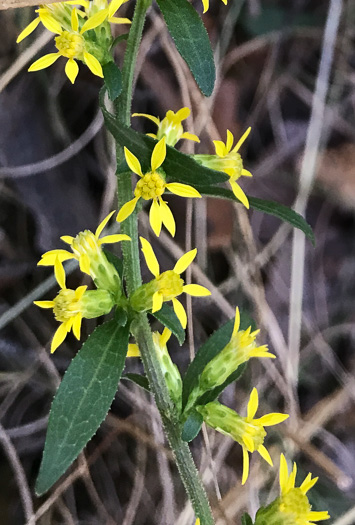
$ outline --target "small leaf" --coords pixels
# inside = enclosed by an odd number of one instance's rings
[[[241,520],[241,524],[244,525],[253,525],[253,523],[252,519],[249,514],[245,513],[242,516]]]
[[[182,437],[181,435],[183,441],[188,442],[192,441],[199,433],[203,423],[203,419],[202,415],[195,411],[189,415],[189,416],[184,424],[182,432]]]
[[[200,89],[205,96],[210,96],[213,90],[215,79],[215,68],[213,55],[208,35],[201,19],[195,10],[187,0],[157,0],[158,4],[177,49],[182,57],[186,62],[192,73]]]
[[[120,307],[117,307],[115,311],[114,319],[118,326],[122,326],[126,325],[128,317],[127,314],[126,310]]]
[[[123,260],[111,252],[106,249],[103,249],[105,255],[108,260],[115,268],[121,279],[122,281],[123,271]]]
[[[113,101],[119,96],[122,90],[122,78],[121,71],[113,61],[108,63],[103,66],[104,81],[107,89],[110,100]]]
[[[46,492],[68,468],[94,434],[105,417],[114,398],[124,365],[128,346],[129,328],[117,326],[116,321],[112,320],[100,326],[91,334],[69,366],[58,389],[52,404],[49,420],[45,446],[39,474],[36,485],[36,494],[40,495]]]
[[[118,44],[123,41],[124,41],[128,39],[129,33],[125,33],[125,34],[120,35],[114,39],[111,45],[111,48],[109,49],[112,49]]]
[[[250,207],[256,210],[276,217],[302,231],[311,242],[315,246],[315,238],[311,227],[301,215],[290,208],[279,203],[254,197],[247,196],[249,201]],[[209,196],[231,200],[239,203],[240,202],[234,195],[232,191],[226,188],[211,186],[201,186],[197,185],[196,188],[201,194]]]
[[[149,392],[150,392],[150,389],[148,379],[143,375],[135,373],[128,373],[121,377],[132,382],[133,382],[145,390]]]
[[[167,154],[162,167],[167,175],[167,179],[173,182],[178,182],[195,185],[215,184],[229,180],[229,176],[222,172],[208,169],[199,164],[189,156],[184,154],[167,145]],[[100,99],[100,105],[103,113],[106,126],[118,143],[122,146],[126,146],[139,160],[144,171],[150,171],[151,155],[157,141],[148,136],[137,132],[120,122],[110,113],[106,109],[103,102],[103,92],[101,92]]]
[[[181,345],[182,345],[185,339],[185,331],[182,327],[181,324],[174,311],[173,308],[166,304],[163,304],[162,308],[157,312],[152,315],[173,333],[176,337]]]
[[[239,379],[244,372],[246,368],[246,363],[241,364],[226,380],[223,384],[218,386],[213,389],[206,392],[197,400],[196,405],[205,405],[210,402],[215,401],[228,385],[235,381]]]

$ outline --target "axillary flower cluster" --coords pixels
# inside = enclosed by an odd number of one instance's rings
[[[31,34],[41,22],[46,29],[59,36],[55,36],[55,45],[57,52],[47,54],[36,61],[30,66],[29,71],[37,71],[49,67],[61,56],[68,59],[65,68],[65,72],[70,81],[74,83],[79,71],[77,60],[84,62],[94,75],[103,77],[103,71],[102,66],[113,60],[109,50],[113,40],[109,23],[122,24],[130,24],[130,20],[113,16],[117,11],[127,0],[112,0],[109,5],[107,0],[75,0],[70,1],[44,5],[37,10],[38,15],[21,33],[17,39],[18,43]]]

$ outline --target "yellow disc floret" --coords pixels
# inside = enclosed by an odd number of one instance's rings
[[[62,323],[68,320],[72,317],[79,313],[82,313],[81,297],[77,298],[75,291],[70,289],[61,289],[57,296],[53,301],[53,312],[56,320]]]
[[[298,486],[290,490],[287,494],[283,495],[281,502],[279,507],[280,511],[288,515],[293,520],[292,523],[303,523],[304,517],[308,515],[311,510],[311,506],[307,497]]]
[[[69,59],[73,59],[75,58],[79,59],[81,58],[85,48],[85,42],[83,37],[79,34],[67,31],[63,31],[60,35],[55,38],[55,44],[57,48],[61,55]]]
[[[155,199],[159,197],[164,193],[165,189],[165,182],[163,178],[156,172],[147,172],[138,182],[135,189],[134,193],[135,197],[142,198],[145,200]]]
[[[163,298],[163,301],[169,301],[182,294],[184,286],[184,280],[175,272],[172,269],[163,273],[156,279],[159,289],[159,291]]]

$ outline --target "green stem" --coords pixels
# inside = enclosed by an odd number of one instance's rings
[[[181,427],[177,411],[170,397],[156,352],[149,323],[146,314],[138,314],[131,328],[140,349],[141,356],[146,374],[159,411],[168,440],[175,457],[176,463],[181,477],[196,514],[200,519],[202,525],[213,525],[214,521],[206,494],[201,482],[187,443],[183,442],[181,438]],[[130,126],[134,71],[145,20],[147,10],[152,0],[137,0],[132,24],[128,38],[122,73],[123,91],[116,104],[116,115],[118,120]],[[128,295],[132,294],[142,283],[139,258],[138,229],[137,213],[133,213],[121,224],[121,231],[131,237],[131,242],[122,243],[124,267]],[[120,207],[125,203],[132,199],[131,173],[126,172],[117,172],[118,198]],[[123,149],[117,144],[117,162],[118,166],[123,160]]]

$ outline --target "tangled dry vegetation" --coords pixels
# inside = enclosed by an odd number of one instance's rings
[[[140,79],[136,87],[134,111],[159,115],[186,106],[193,108],[188,130],[201,136],[205,150],[229,128],[237,137],[249,124],[253,130],[243,156],[255,177],[242,186],[252,195],[292,205],[298,197],[306,206],[306,215],[316,234],[316,247],[306,241],[303,273],[302,240],[277,220],[235,205],[215,200],[183,207],[179,198],[169,200],[175,215],[187,214],[188,231],[178,230],[175,242],[163,234],[154,245],[166,267],[193,244],[198,247],[198,260],[191,273],[214,292],[208,306],[187,303],[189,314],[195,317],[195,331],[182,348],[172,348],[173,359],[185,370],[190,354],[220,323],[233,316],[235,303],[244,308],[262,329],[261,337],[278,356],[277,363],[255,364],[237,387],[230,386],[223,401],[231,407],[248,397],[250,381],[257,385],[265,409],[278,406],[291,413],[290,423],[271,435],[271,454],[276,457],[285,449],[294,454],[301,468],[321,477],[312,497],[318,508],[328,508],[335,525],[355,524],[355,420],[354,416],[355,254],[355,145],[355,55],[354,48],[355,6],[353,0],[295,0],[291,2],[264,0],[229,1],[228,11],[220,1],[213,1],[205,20],[215,50],[219,76],[213,97],[204,100],[174,47],[154,7],[150,11],[139,62]],[[112,140],[102,129],[102,118],[96,103],[100,83],[83,68],[74,87],[69,84],[59,63],[44,72],[29,74],[26,67],[41,49],[47,49],[50,35],[37,33],[30,42],[16,47],[16,36],[34,15],[31,9],[1,11],[0,75],[0,325],[1,331],[0,350],[0,512],[2,525],[90,524],[183,525],[193,524],[193,513],[176,474],[152,398],[134,385],[123,381],[106,421],[65,478],[47,495],[39,499],[32,493],[43,447],[49,407],[60,378],[79,345],[71,337],[53,357],[47,351],[55,324],[50,315],[33,307],[32,301],[46,294],[51,297],[54,280],[46,269],[35,267],[41,253],[58,246],[59,236],[95,226],[115,205],[115,164]],[[253,458],[250,481],[241,489],[241,456],[234,442],[211,430],[192,444],[219,525],[240,523],[241,512],[248,510],[251,514],[277,490],[276,474]],[[315,93],[324,80],[318,62],[335,53],[327,90],[324,118],[317,114]],[[335,18],[331,3],[342,7],[340,27],[333,41],[323,39],[325,27]],[[294,305],[290,309],[290,289],[295,297],[304,289],[302,319]],[[321,136],[315,153],[307,137],[311,114],[314,118],[312,132]],[[310,159],[318,150],[317,168],[301,159]],[[129,364],[130,371],[140,371],[140,364],[133,359]],[[134,125],[141,130],[152,131],[149,127],[137,119]],[[69,278],[74,287],[81,284],[75,271]],[[86,330],[91,332],[94,321],[87,321]]]

